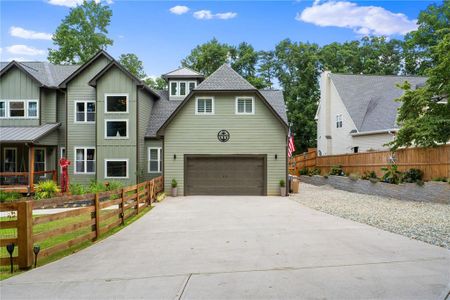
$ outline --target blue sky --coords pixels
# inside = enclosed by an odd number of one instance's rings
[[[245,41],[251,44],[258,50],[271,50],[282,39],[289,38],[294,41],[313,42],[322,45],[336,41],[341,42],[360,38],[363,34],[384,35],[394,38],[402,38],[405,33],[414,29],[419,12],[434,2],[428,1],[315,1],[163,1],[139,1],[101,0],[109,3],[113,13],[109,33],[115,44],[106,50],[116,58],[123,53],[136,53],[143,62],[147,75],[159,75],[178,67],[181,59],[188,55],[192,48],[215,37],[220,41],[236,45],[240,42]],[[52,47],[51,35],[64,17],[69,13],[70,7],[80,0],[56,0],[8,1],[0,0],[0,57],[2,61],[14,59],[25,60],[46,60],[47,48]]]

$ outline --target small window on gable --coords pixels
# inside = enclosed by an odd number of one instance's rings
[[[208,98],[204,97],[206,98],[197,98],[196,101],[196,114],[204,114],[202,115],[214,114],[214,99],[212,98]]]
[[[186,82],[179,82],[180,96],[185,96],[186,94]]]
[[[124,94],[122,95],[106,95],[105,112],[108,113],[127,113],[128,111],[128,95]]]
[[[196,82],[194,81],[190,82],[189,83],[189,88],[188,92],[191,92],[194,88],[195,90],[196,84]]]
[[[178,92],[177,89],[177,82],[171,82],[170,85],[170,95],[175,96],[176,96]]]
[[[254,114],[254,98],[252,97],[240,97],[236,98],[236,114]]]
[[[337,116],[336,114],[336,128],[342,128],[343,122],[342,114],[338,114]]]

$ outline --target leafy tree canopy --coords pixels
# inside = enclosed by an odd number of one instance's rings
[[[134,75],[140,79],[144,79],[146,76],[146,72],[145,74],[143,63],[137,56],[137,55],[130,53],[126,53],[128,54],[124,54],[120,55],[119,59],[119,63],[122,65],[129,71]]]
[[[157,90],[164,90],[167,88],[167,84],[165,80],[160,77],[153,78],[149,77],[143,80],[145,84],[146,84],[152,88],[156,89]]]
[[[67,16],[63,19],[61,24],[57,28],[53,38],[53,42],[57,49],[49,49],[48,61],[57,64],[74,64],[83,63],[87,61],[96,53],[101,49],[106,49],[107,45],[112,45],[113,41],[106,36],[108,32],[107,28],[110,23],[112,12],[110,8],[100,2],[84,0],[82,4],[72,8]]]

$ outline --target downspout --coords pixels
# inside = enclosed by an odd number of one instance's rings
[[[136,161],[135,165],[136,173],[136,184],[139,184],[140,173],[139,164],[140,159],[139,154],[140,141],[139,138],[139,129],[140,131],[139,124],[139,112],[138,114],[139,108],[139,89],[137,84],[136,87],[136,113],[135,117],[136,121]]]

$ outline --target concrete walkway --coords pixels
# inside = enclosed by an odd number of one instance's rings
[[[286,198],[276,197],[181,197],[167,199],[135,223],[116,234],[82,251],[58,261],[1,282],[0,299],[26,298],[41,299],[93,299],[114,298],[177,299],[285,299],[291,298],[352,299],[444,299],[448,292],[450,279],[450,251],[343,219],[312,210]]]

